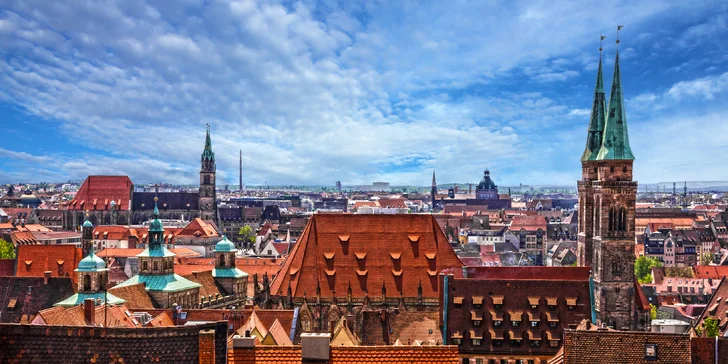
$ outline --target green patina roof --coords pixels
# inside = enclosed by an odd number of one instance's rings
[[[100,299],[102,303],[106,303],[108,300],[108,304],[113,305],[117,305],[125,303],[126,301],[110,293],[106,293],[106,295],[102,292],[98,292],[94,293],[77,293],[66,299],[53,305],[58,306],[70,307],[79,305],[84,303],[85,299]]]
[[[619,63],[619,57],[617,52],[615,63],[615,67],[608,109],[609,113],[605,127],[602,141],[602,145],[596,160],[635,160],[629,144],[626,116],[624,106],[624,101],[621,86],[621,81]]]
[[[248,273],[244,272],[237,268],[214,268],[211,275],[215,278],[238,278],[247,277]]]
[[[597,78],[591,115],[588,133],[587,143],[583,154],[580,161],[587,161],[596,160],[602,144],[602,135],[606,120],[606,99],[603,84],[602,61],[600,56]]]
[[[149,246],[141,253],[135,256],[140,257],[172,257],[177,256],[162,245],[156,244],[149,244]]]
[[[215,160],[215,156],[211,146],[210,129],[208,124],[207,129],[204,152],[202,154],[202,159],[205,160],[213,161]]]
[[[93,224],[87,219],[83,224],[82,226],[85,227],[93,227]]]
[[[161,222],[158,218],[159,214],[159,212],[157,204],[157,197],[155,197],[155,203],[153,213],[154,219],[150,222],[149,233],[153,233],[157,232],[162,233],[164,232],[163,226]]]
[[[79,263],[78,268],[74,271],[81,272],[94,272],[102,270],[106,270],[106,264],[104,260],[95,255],[93,245],[90,249],[89,255],[82,259]]]
[[[215,252],[232,252],[236,251],[235,244],[228,240],[226,236],[223,236],[223,239],[216,244],[215,247]]]
[[[117,287],[127,286],[142,283],[144,283],[147,291],[176,292],[201,287],[201,285],[185,278],[177,274],[155,275],[144,275],[140,274],[120,283]]]

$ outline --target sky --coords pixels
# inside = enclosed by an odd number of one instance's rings
[[[581,175],[580,157],[584,149],[596,77],[600,35],[606,35],[603,52],[605,89],[608,93],[613,73],[617,24],[625,26],[620,33],[620,65],[631,146],[635,156],[635,180],[647,182],[728,180],[721,156],[728,155],[728,4],[724,1],[325,1],[92,1],[0,0],[0,183],[81,180],[92,174],[129,175],[134,183],[197,184],[206,125],[210,124],[219,184],[237,185],[239,150],[243,155],[243,177],[245,184],[350,185],[384,181],[404,185],[429,185],[433,169],[440,183],[479,181],[486,167],[498,185],[574,185]]]

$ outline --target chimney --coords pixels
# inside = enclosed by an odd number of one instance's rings
[[[89,298],[85,300],[84,301],[84,318],[87,324],[91,326],[95,326],[95,303],[94,299],[90,298]]]
[[[244,337],[238,336],[240,335],[237,335],[233,336],[233,348],[236,349],[246,349],[250,350],[254,349],[255,345],[255,342],[257,338],[256,336],[251,336],[247,335]]]
[[[330,355],[330,344],[331,334],[325,333],[303,333],[301,336],[302,363],[328,363]]]
[[[207,329],[199,331],[199,336],[198,340],[199,344],[199,364],[215,364],[216,360],[215,343],[215,331],[211,329]]]
[[[46,285],[48,284],[51,277],[51,271],[44,271],[44,285]]]

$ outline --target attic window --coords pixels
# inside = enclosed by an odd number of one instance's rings
[[[358,270],[357,268],[356,272],[358,276],[363,276],[367,275],[368,271],[369,270]]]
[[[472,296],[472,299],[473,305],[477,307],[482,305],[484,297],[482,296]]]
[[[11,311],[15,309],[17,302],[17,298],[11,298],[9,301],[7,308]]]
[[[533,296],[529,296],[528,299],[529,304],[532,309],[537,309],[539,305],[540,297]]]
[[[427,253],[425,254],[426,258],[431,260],[435,259],[436,255],[436,253]]]
[[[452,343],[455,345],[460,345],[462,341],[463,336],[462,335],[459,331],[455,331],[451,336]]]
[[[396,260],[401,258],[402,253],[400,252],[398,253],[390,253],[391,258]]]
[[[334,258],[335,254],[336,253],[324,253],[323,256],[324,254],[325,259],[330,260]]]
[[[557,297],[546,297],[547,305],[550,306],[556,306],[557,304]]]
[[[645,346],[645,357],[643,357],[647,360],[656,360],[657,358],[657,344],[650,343],[646,343]]]
[[[708,310],[709,314],[711,315],[715,315],[715,313],[719,304],[718,303],[714,303]]]
[[[364,252],[362,253],[355,253],[356,258],[360,260],[365,259],[367,254],[368,253]]]
[[[331,270],[326,269],[324,270],[327,276],[331,276],[335,275],[336,271],[335,269]]]
[[[495,331],[491,329],[490,331],[491,339],[494,340],[503,340],[503,336],[502,333],[498,333]]]
[[[453,297],[453,304],[458,305],[462,305],[464,298],[465,297]]]
[[[348,242],[350,237],[350,235],[339,235],[338,237],[341,243],[342,242]]]
[[[476,311],[472,310],[471,312],[470,310],[471,316],[471,320],[474,321],[481,321],[482,319],[482,315],[481,315]]]
[[[503,302],[504,296],[492,296],[491,298],[493,302],[493,304],[496,309],[500,309],[503,304]]]
[[[419,235],[408,235],[408,237],[411,243],[415,243],[419,241]]]
[[[392,271],[393,275],[398,277],[402,275],[403,274],[403,270],[399,270],[399,271],[393,269]]]
[[[570,306],[570,308],[576,306],[577,302],[577,298],[569,297],[568,297],[564,300],[566,300],[567,306]]]

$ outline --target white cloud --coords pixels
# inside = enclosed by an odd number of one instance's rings
[[[681,81],[672,86],[667,92],[668,95],[676,99],[679,99],[685,96],[701,96],[706,99],[712,100],[716,94],[726,91],[728,91],[728,72],[721,75],[710,76],[688,81]]]
[[[587,117],[591,115],[591,110],[587,109],[573,109],[571,110],[570,110],[568,115],[573,116],[577,116],[582,117],[587,116]]]

